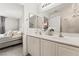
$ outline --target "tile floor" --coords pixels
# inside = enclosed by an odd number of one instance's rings
[[[20,45],[17,45],[6,48],[0,50],[0,56],[23,56],[22,44],[18,44]]]

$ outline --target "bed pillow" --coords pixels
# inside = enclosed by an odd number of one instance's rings
[[[19,31],[13,31],[12,39],[13,38],[21,37],[21,32]]]
[[[10,32],[6,32],[4,35],[8,37],[12,37],[12,31],[8,31]]]

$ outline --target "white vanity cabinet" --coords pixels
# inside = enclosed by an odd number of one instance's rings
[[[73,46],[71,46],[67,44],[63,44],[51,41],[45,40],[42,39],[41,42],[41,55],[44,56],[79,56],[79,47]]]
[[[79,48],[70,46],[68,45],[60,44],[56,45],[58,46],[58,55],[61,56],[79,56]]]
[[[44,40],[42,38],[41,43],[41,55],[44,56],[79,56],[79,48],[77,47],[71,46],[66,44],[65,46],[65,44],[57,43],[56,43],[52,41]]]
[[[28,37],[28,52],[33,56],[40,56],[40,39],[35,37],[29,36]]]
[[[73,46],[68,45],[70,44],[61,43],[53,41],[46,39],[32,36],[27,36],[28,40],[28,46],[27,44],[28,48],[28,53],[29,53],[33,56],[79,56],[79,47],[71,45]],[[56,40],[55,37],[54,39]],[[52,37],[52,39],[53,39],[53,38]]]
[[[55,56],[56,54],[56,43],[46,40],[41,40],[41,55],[44,56]]]

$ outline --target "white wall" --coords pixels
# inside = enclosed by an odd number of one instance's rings
[[[24,8],[26,11],[24,12],[28,13],[29,13],[29,12],[33,14],[37,14],[38,10],[39,6],[38,8],[39,4],[40,3],[26,3],[24,4]]]
[[[5,16],[5,17],[18,19],[20,20],[19,27],[19,28],[22,32],[22,28],[23,20],[24,14],[23,16],[24,12],[23,14],[24,9],[23,5],[21,5],[18,3],[0,3],[0,16]],[[15,22],[11,23],[13,22],[10,23],[9,21],[10,25],[12,23],[13,24]],[[7,25],[6,24],[6,26],[7,26]],[[7,30],[7,29],[6,28],[6,30]]]
[[[1,16],[12,17],[17,18],[21,18],[23,11],[23,6],[18,4],[19,3],[0,3],[0,14]]]
[[[13,30],[19,30],[19,20],[15,18],[6,18],[5,21],[5,32]]]

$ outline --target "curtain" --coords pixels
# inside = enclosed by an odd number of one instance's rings
[[[0,34],[4,34],[5,32],[5,17],[4,16],[0,16]]]

